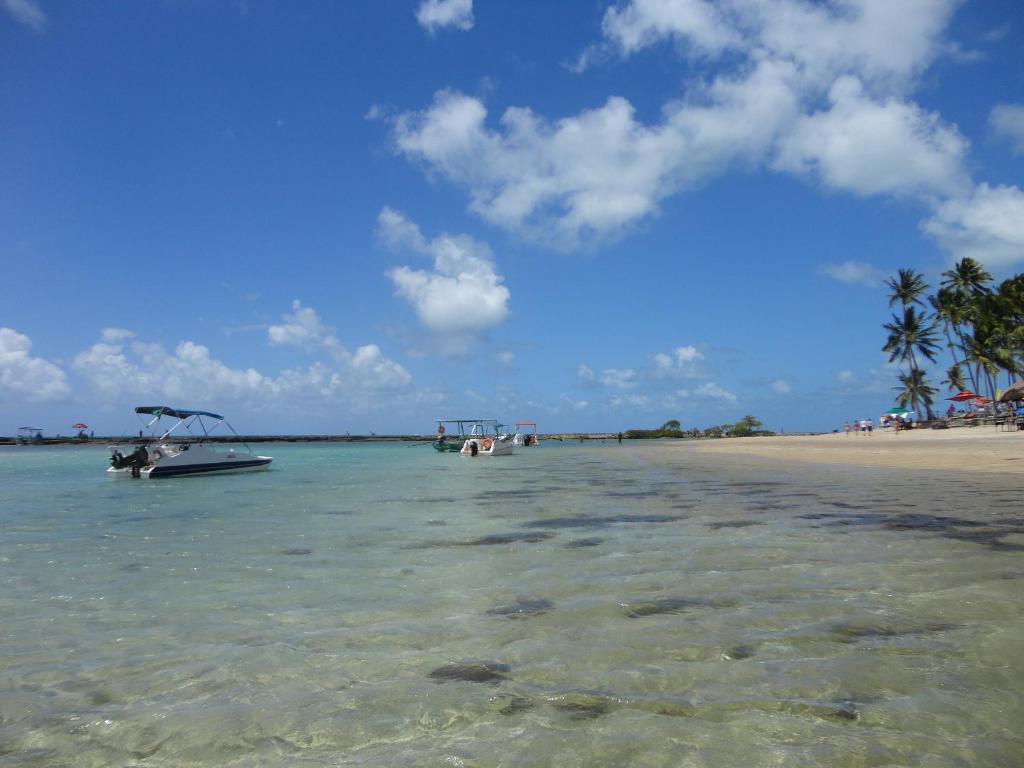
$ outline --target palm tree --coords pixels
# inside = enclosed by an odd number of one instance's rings
[[[899,269],[897,278],[891,278],[885,282],[892,291],[890,295],[890,306],[898,302],[905,308],[913,304],[924,305],[919,297],[928,287],[922,275],[911,269]]]
[[[963,376],[963,372],[960,363],[954,363],[947,371],[947,378],[941,383],[947,385],[951,390],[958,391],[966,390],[966,383]]]
[[[900,407],[906,408],[908,404],[912,404],[914,410],[918,411],[918,403],[923,401],[930,421],[933,417],[931,408],[937,391],[928,384],[922,371],[914,370],[907,374],[900,374],[899,379],[901,386],[892,388],[898,392],[897,403]]]
[[[933,296],[929,296],[929,302],[934,310],[936,316],[942,323],[948,347],[953,358],[954,367],[960,369],[961,364],[967,362],[966,355],[967,340],[963,328],[968,321],[969,313],[969,304],[964,294],[949,287],[943,287]],[[968,364],[966,368],[973,392],[978,392],[978,382],[973,368]],[[957,378],[961,383],[956,389],[966,389],[961,375]],[[959,344],[953,340],[952,334],[956,334]]]
[[[938,349],[937,336],[935,332],[935,324],[931,322],[926,314],[919,314],[914,306],[905,306],[902,318],[896,315],[892,315],[892,322],[884,325],[889,335],[883,351],[890,353],[889,362],[899,361],[908,363],[910,376],[923,382],[924,379],[917,362],[918,352],[930,361],[935,363],[935,355]],[[925,401],[927,417],[930,421],[933,417],[930,401]],[[917,409],[917,400],[913,404]]]
[[[984,313],[983,306],[992,296],[992,291],[988,284],[992,281],[992,277],[980,263],[969,257],[965,257],[954,264],[953,268],[943,273],[943,279],[936,303],[942,306],[941,317],[951,325],[960,343],[960,348],[964,355],[974,391],[980,392],[983,372],[991,390],[991,365],[986,365],[981,359],[970,354],[969,350],[985,351],[986,345],[978,342],[978,323]],[[984,354],[985,359],[990,359],[992,355]],[[954,362],[958,362],[954,353]],[[965,331],[968,326],[971,332]]]
[[[963,294],[970,298],[978,294],[988,294],[993,291],[986,285],[993,279],[980,263],[969,257],[966,257],[954,264],[953,268],[943,273],[944,279],[941,286]]]

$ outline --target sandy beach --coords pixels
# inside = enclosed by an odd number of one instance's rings
[[[808,436],[784,436],[739,438],[693,441],[679,444],[702,452],[754,456],[782,461],[931,470],[946,470],[1024,474],[1024,432],[1002,432],[991,426],[980,426],[941,430],[922,429],[895,433],[878,429],[870,436],[840,433]]]

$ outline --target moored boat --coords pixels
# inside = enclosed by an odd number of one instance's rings
[[[481,419],[473,423],[463,442],[460,454],[466,456],[492,456],[511,455],[514,450],[514,441],[512,436],[502,431],[504,425],[492,419]]]
[[[210,432],[222,423],[237,436],[235,431],[223,416],[205,411],[170,408],[166,406],[139,406],[134,409],[137,414],[154,416],[146,427],[151,428],[165,417],[178,420],[152,443],[138,445],[132,453],[126,455],[116,448],[111,448],[111,466],[106,470],[114,476],[154,478],[250,471],[268,469],[273,457],[254,455],[247,444],[244,452],[232,447],[222,450],[215,449],[206,441],[210,436]],[[205,420],[214,422],[209,430]],[[201,435],[194,432],[195,427],[201,430]],[[188,433],[188,437],[181,436],[180,431]],[[171,436],[178,431],[179,436]]]
[[[514,445],[523,447],[535,446],[539,444],[537,426],[536,422],[516,422],[515,427],[515,433],[513,439]]]

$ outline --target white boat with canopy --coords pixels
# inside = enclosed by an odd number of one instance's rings
[[[513,441],[516,446],[522,446],[526,447],[539,445],[537,423],[533,422],[516,422]]]
[[[460,452],[461,455],[472,456],[490,456],[511,455],[514,450],[514,444],[512,436],[502,432],[504,425],[492,419],[482,419],[475,422],[467,434]]]
[[[222,416],[205,411],[172,408],[165,406],[140,406],[135,408],[136,414],[152,416],[145,428],[152,429],[163,417],[177,420],[153,442],[138,445],[132,453],[126,455],[116,448],[111,448],[111,466],[106,470],[114,476],[154,478],[260,470],[269,468],[273,457],[254,455],[248,445],[242,442],[247,451],[243,452],[232,447],[222,450],[215,449],[205,440],[222,423],[238,438],[237,433]]]

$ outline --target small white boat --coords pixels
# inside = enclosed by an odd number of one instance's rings
[[[220,422],[238,435],[222,416],[210,412],[170,408],[165,406],[141,406],[135,408],[136,413],[154,416],[146,427],[151,427],[164,417],[178,420],[153,443],[138,445],[133,452],[126,455],[115,447],[111,448],[111,466],[106,471],[114,476],[155,478],[261,470],[269,468],[272,457],[254,455],[248,445],[243,444],[248,451],[242,452],[233,447],[218,451],[205,441]],[[188,432],[189,437],[171,437],[178,429]],[[204,417],[217,422],[208,430]],[[199,435],[192,430],[197,426],[203,434]]]
[[[516,422],[515,427],[515,433],[513,439],[514,445],[523,447],[536,446],[539,444],[537,426],[536,422]]]
[[[463,444],[459,454],[469,456],[490,456],[511,455],[514,450],[514,441],[512,436],[500,433],[502,425],[495,420],[485,419],[474,423]],[[493,430],[493,435],[487,434]]]

